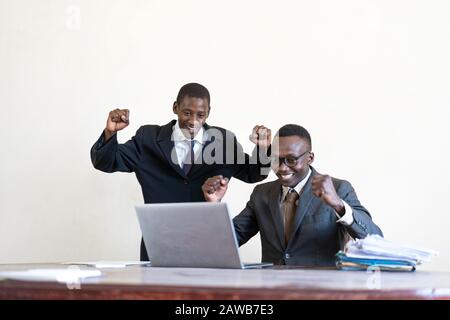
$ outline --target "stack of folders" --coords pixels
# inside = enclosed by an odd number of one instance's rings
[[[413,248],[413,247],[396,243],[385,239],[378,235],[370,235],[363,239],[351,240],[346,244],[344,251],[339,251],[336,255],[336,264],[339,269],[346,270],[369,270],[404,271],[414,271],[417,265],[430,261],[433,256],[437,256],[438,252],[433,250]]]

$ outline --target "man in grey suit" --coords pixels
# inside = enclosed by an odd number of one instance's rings
[[[272,145],[272,169],[278,177],[276,181],[260,184],[255,187],[244,210],[233,219],[239,245],[242,245],[260,231],[262,248],[262,261],[277,264],[312,266],[331,266],[335,264],[335,255],[349,236],[353,238],[363,238],[370,234],[382,234],[380,228],[373,222],[367,209],[361,205],[353,188],[349,182],[318,173],[311,165],[314,159],[310,135],[306,129],[300,126],[290,124],[282,127],[275,136]],[[202,187],[205,199],[210,202],[219,202],[225,194],[229,180],[217,175],[206,180]]]

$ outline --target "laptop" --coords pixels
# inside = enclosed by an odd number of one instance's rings
[[[226,203],[216,203],[197,202],[193,203],[172,203],[150,204],[135,206],[139,223],[152,267],[188,267],[242,269],[272,267],[273,263],[259,263],[245,264],[241,262],[236,235],[232,221],[230,217]]]

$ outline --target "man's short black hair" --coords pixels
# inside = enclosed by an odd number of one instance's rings
[[[279,130],[277,134],[280,137],[293,136],[297,136],[301,138],[306,140],[309,145],[311,150],[312,146],[311,137],[309,133],[304,127],[294,124],[289,124],[282,126]]]
[[[209,106],[210,104],[210,95],[208,89],[202,85],[197,83],[190,83],[186,84],[181,87],[177,96],[176,102],[180,105],[185,96],[199,98],[203,99],[207,99],[208,103]]]

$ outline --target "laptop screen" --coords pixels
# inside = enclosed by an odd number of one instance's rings
[[[193,203],[181,203],[147,204],[135,207],[143,237],[152,267],[194,267],[217,268],[243,268],[239,254],[236,236],[226,203],[214,203],[197,202]]]

